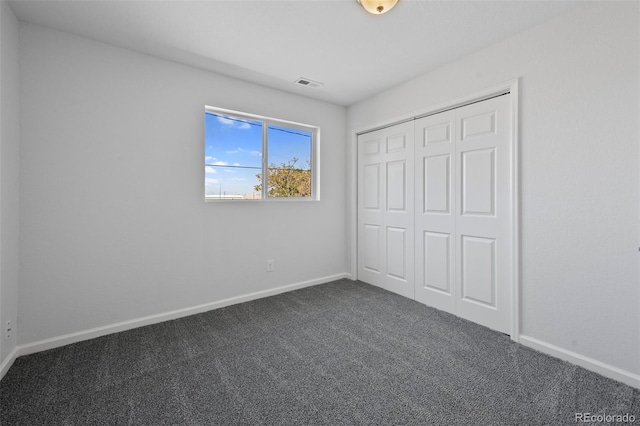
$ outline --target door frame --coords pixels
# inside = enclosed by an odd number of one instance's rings
[[[350,229],[349,237],[350,274],[352,279],[358,279],[358,232],[357,217],[358,207],[357,202],[358,180],[358,135],[425,116],[434,114],[484,100],[510,92],[511,139],[511,160],[512,228],[511,232],[513,252],[511,258],[512,265],[511,298],[511,329],[510,336],[513,341],[520,342],[520,317],[521,247],[520,224],[520,155],[519,148],[520,144],[519,131],[519,79],[517,78],[484,89],[469,95],[449,101],[443,102],[387,120],[370,124],[349,130],[349,145],[347,153],[348,158],[347,162],[350,167],[348,176],[349,222]]]

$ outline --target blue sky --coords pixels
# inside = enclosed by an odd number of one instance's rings
[[[256,175],[261,173],[263,156],[262,147],[262,122],[233,118],[206,112],[205,117],[205,194],[254,194],[254,186],[259,183]],[[311,152],[311,132],[270,125],[268,133],[269,146],[268,153],[268,163],[278,165],[286,163],[294,157],[299,158],[296,167],[308,169]]]

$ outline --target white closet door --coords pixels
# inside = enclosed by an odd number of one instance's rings
[[[513,267],[512,218],[512,183],[510,94],[498,97],[456,109],[456,176],[458,180],[456,187],[456,265],[457,315],[506,334],[511,332],[511,284]]]
[[[509,333],[511,326],[512,233],[511,156],[511,121],[508,95],[491,99],[416,120],[416,217],[416,300],[502,332]]]
[[[513,233],[512,124],[509,94],[358,136],[358,278],[362,280],[505,333],[511,333],[511,296],[514,261]]]
[[[456,261],[455,249],[456,233],[455,219],[456,205],[455,188],[456,184],[455,119],[455,111],[449,111],[415,120],[415,134],[416,140],[415,157],[416,183],[415,216],[416,238],[415,254],[416,278],[415,299],[430,306],[452,313],[456,312],[455,267]]]
[[[376,285],[404,296],[414,298],[414,172],[413,163],[414,123],[410,122],[358,136],[358,279]]]

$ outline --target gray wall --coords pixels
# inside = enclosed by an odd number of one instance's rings
[[[0,377],[10,354],[16,347],[19,265],[18,261],[19,231],[19,113],[18,21],[6,2],[1,0],[0,5],[0,172],[0,321],[2,332],[0,336]],[[13,330],[11,337],[7,339],[4,333],[7,321],[11,321]]]

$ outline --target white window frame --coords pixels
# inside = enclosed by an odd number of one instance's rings
[[[258,121],[262,123],[262,199],[248,200],[209,198],[205,197],[205,202],[275,202],[298,201],[320,201],[320,160],[319,156],[320,148],[320,127],[312,125],[270,117],[205,105],[205,113],[209,112],[218,115],[227,115],[233,118],[246,119],[252,121]],[[267,184],[269,162],[268,155],[268,129],[269,125],[291,128],[291,129],[305,131],[311,133],[311,197],[269,197],[268,192],[268,182]]]

